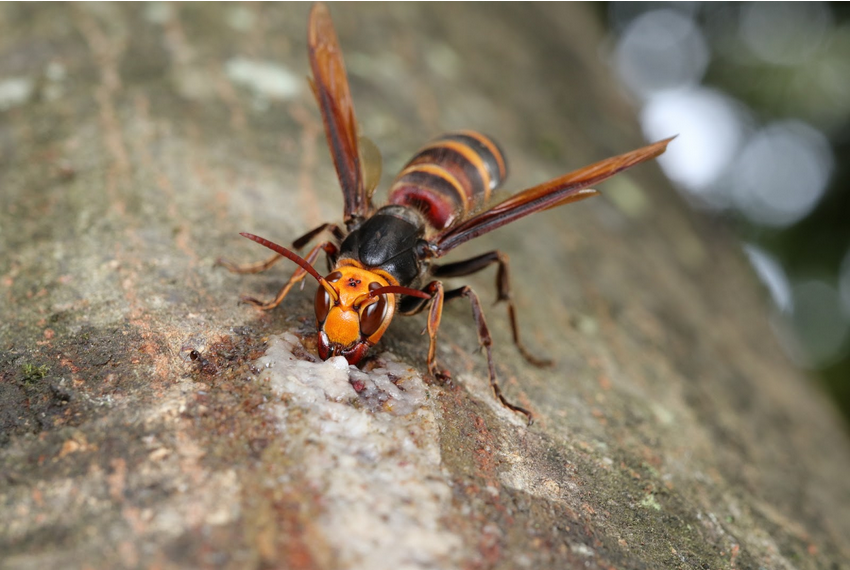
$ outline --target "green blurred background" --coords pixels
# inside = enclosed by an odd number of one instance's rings
[[[659,162],[681,192],[694,206],[732,225],[774,304],[774,331],[792,360],[822,382],[850,423],[850,214],[850,17],[847,3],[637,3],[600,4],[600,15],[609,30],[609,43],[601,52],[639,108],[642,127],[648,139],[655,140],[677,131],[681,136]]]

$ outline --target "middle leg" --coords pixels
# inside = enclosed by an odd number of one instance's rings
[[[479,343],[486,353],[488,368],[489,383],[494,393],[503,406],[525,415],[530,426],[533,421],[532,415],[527,409],[513,404],[505,398],[498,383],[492,352],[492,339],[478,297],[470,287],[465,286],[445,292],[440,281],[433,281],[423,289],[431,295],[427,327],[430,341],[427,364],[430,373],[438,379],[444,379],[448,377],[446,373],[438,370],[436,363],[436,338],[441,318],[443,305],[445,301],[461,297],[469,298],[472,307],[473,315],[477,328]]]
[[[516,310],[511,297],[509,273],[509,263],[508,256],[498,250],[494,250],[470,259],[443,265],[432,265],[430,271],[436,277],[457,277],[469,275],[480,271],[494,263],[498,265],[496,283],[498,295],[496,302],[506,302],[514,343],[525,360],[534,366],[543,367],[552,365],[551,360],[539,358],[530,353],[521,341],[516,314]]]

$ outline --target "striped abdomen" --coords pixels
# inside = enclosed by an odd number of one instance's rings
[[[475,208],[486,202],[492,193],[504,180],[507,174],[506,163],[501,151],[494,141],[478,132],[462,131],[443,135],[420,150],[395,179],[389,190],[389,202],[414,208],[420,211],[434,228],[443,229],[463,219]]]

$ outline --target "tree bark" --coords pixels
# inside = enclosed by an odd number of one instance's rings
[[[284,262],[259,275],[233,275],[213,263],[220,256],[248,262],[266,254],[237,233],[246,230],[284,244],[324,221],[339,222],[342,204],[313,97],[307,86],[306,5],[4,4],[0,7],[0,248],[0,566],[7,568],[221,567],[330,568],[848,568],[850,557],[850,445],[833,408],[778,348],[764,295],[731,235],[688,209],[652,163],[600,186],[603,196],[513,224],[462,247],[455,260],[497,248],[509,254],[521,332],[534,353],[554,359],[552,368],[533,368],[518,355],[488,271],[466,280],[479,292],[493,337],[496,369],[508,398],[532,411],[537,421],[531,428],[492,397],[469,306],[455,300],[444,312],[437,356],[455,380],[440,386],[426,378],[424,317],[397,318],[363,373],[315,360],[312,283],[267,314],[238,302],[240,293],[270,298],[294,268]],[[333,5],[361,129],[383,151],[387,181],[426,139],[457,127],[484,130],[502,143],[511,165],[507,188],[513,192],[641,144],[633,115],[596,50],[602,34],[587,5]]]

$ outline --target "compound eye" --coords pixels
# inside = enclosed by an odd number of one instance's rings
[[[314,304],[317,321],[321,325],[326,319],[332,302],[329,295],[323,286],[319,284]]]
[[[361,334],[365,337],[369,337],[379,330],[385,319],[387,310],[387,300],[385,295],[380,295],[375,302],[368,305],[361,311],[360,320],[360,328]]]
[[[332,302],[330,296],[321,284],[318,288],[314,305],[317,320],[320,325],[326,320]],[[337,281],[342,278],[342,273],[338,271],[335,271],[327,276],[326,280],[332,283]]]

